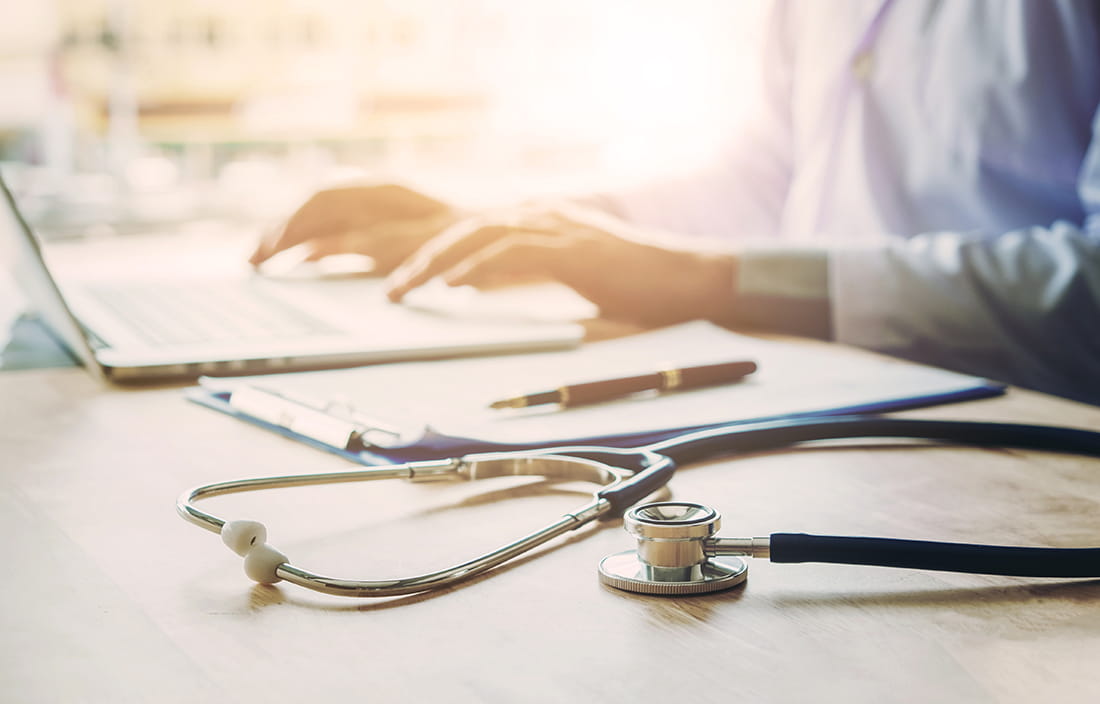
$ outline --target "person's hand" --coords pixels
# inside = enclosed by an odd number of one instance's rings
[[[278,228],[262,239],[248,261],[257,267],[278,253],[298,245],[309,247],[307,260],[314,261],[333,254],[361,254],[373,258],[375,272],[388,273],[424,243],[457,220],[458,216],[449,205],[402,186],[388,184],[337,188],[318,192],[299,208],[282,227]]]
[[[449,286],[471,285],[480,289],[523,278],[550,278],[566,284],[599,307],[602,316],[657,326],[698,318],[721,320],[732,305],[736,257],[728,252],[684,249],[648,241],[621,221],[582,209],[559,206],[551,208],[526,208],[462,220],[424,245],[390,275],[388,296],[398,302],[406,293],[439,275]]]

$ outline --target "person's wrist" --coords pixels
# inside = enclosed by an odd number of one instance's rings
[[[730,327],[826,339],[832,339],[832,307],[829,291],[828,256],[826,250],[809,248],[785,248],[781,249],[748,249],[743,251],[738,259],[734,292],[731,297],[730,316],[725,324]]]
[[[695,300],[693,304],[697,312],[695,317],[726,325],[733,317],[737,285],[737,256],[730,252],[713,253],[709,252],[692,253],[696,260],[694,277]]]

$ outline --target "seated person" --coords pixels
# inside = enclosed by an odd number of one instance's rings
[[[812,2],[777,3],[768,17],[760,113],[709,168],[634,190],[473,214],[395,184],[336,189],[315,194],[280,230],[260,243],[251,260],[256,266],[285,248],[305,243],[315,258],[344,251],[367,254],[390,276],[390,295],[395,301],[436,275],[453,285],[487,286],[519,276],[548,276],[565,283],[599,306],[603,315],[655,326],[702,317],[736,329],[781,332],[829,339],[1100,405],[1100,5],[1090,0]]]

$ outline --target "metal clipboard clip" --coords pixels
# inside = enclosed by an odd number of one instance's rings
[[[337,401],[315,401],[287,395],[281,392],[249,385],[240,385],[230,392],[228,403],[237,412],[331,447],[353,452],[358,452],[372,448],[385,449],[405,446],[414,443],[423,435],[423,431],[411,433],[394,425],[376,420],[357,411],[351,404]]]

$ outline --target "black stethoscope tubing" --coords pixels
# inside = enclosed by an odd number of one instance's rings
[[[915,439],[970,446],[1024,449],[1100,457],[1100,433],[1076,428],[1010,423],[889,418],[876,416],[836,416],[815,418],[798,418],[727,426],[691,433],[630,450],[578,448],[572,454],[610,462],[613,455],[643,457],[646,464],[630,481],[599,493],[614,505],[616,516],[665,484],[679,465],[723,456],[785,449],[811,441],[868,438]],[[817,562],[866,565],[1031,577],[1100,577],[1100,548],[1052,548],[987,545],[879,538],[809,535],[800,533],[775,533],[771,535],[771,562]],[[571,454],[566,448],[558,454]]]

